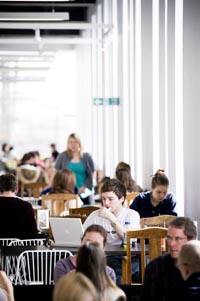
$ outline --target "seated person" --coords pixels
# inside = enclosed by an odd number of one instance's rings
[[[184,280],[184,283],[178,288],[177,288],[171,292],[170,293],[166,299],[166,301],[176,300],[177,301],[189,301],[200,300],[200,241],[196,240],[192,240],[190,241],[185,243],[182,247],[179,254],[178,259],[178,263],[177,265],[179,269]]]
[[[164,173],[164,171],[159,169],[153,177],[151,187],[151,191],[145,192],[140,193],[134,200],[130,206],[131,209],[133,209],[139,213],[140,217],[140,218],[147,217],[151,217],[161,215],[172,215],[177,216],[176,207],[176,202],[175,197],[172,193],[168,192],[169,185],[169,181],[167,177]]]
[[[107,239],[107,233],[103,227],[98,225],[90,225],[85,231],[81,241],[81,245],[83,245],[89,242],[91,242],[98,243],[101,248],[104,250]],[[54,270],[54,281],[55,283],[64,275],[68,273],[72,270],[76,269],[76,265],[77,257],[75,254],[74,256],[70,256],[67,258],[62,259],[58,261]],[[106,269],[108,274],[115,283],[116,281],[116,277],[115,273],[113,269],[107,266]]]
[[[91,213],[87,218],[83,225],[85,229],[92,224],[96,224],[100,225],[104,227],[108,234],[108,244],[117,245],[121,245],[124,235],[126,231],[125,223],[129,222],[129,230],[140,229],[140,219],[139,214],[135,211],[128,208],[123,207],[126,195],[126,189],[122,182],[116,179],[110,179],[105,182],[102,187],[101,191],[101,195],[102,203],[103,207]],[[117,277],[117,283],[120,283],[121,279],[122,267],[122,256],[108,256],[108,265],[115,269]],[[132,261],[136,264],[136,259]],[[136,268],[138,270],[138,264]]]
[[[59,193],[74,194],[75,186],[75,176],[73,172],[69,170],[57,170],[53,178],[52,186],[47,189],[44,190],[40,193],[43,195],[48,193],[51,194]],[[69,201],[69,206],[70,208],[74,208],[76,207],[76,203],[75,199]],[[79,197],[78,199],[78,207],[80,207],[84,204],[83,203]]]
[[[192,220],[186,217],[178,217],[169,222],[168,226],[167,241],[169,249],[169,253],[166,253],[151,261],[147,266],[145,270],[144,284],[142,290],[141,301],[163,301],[168,293],[170,289],[175,290],[179,287],[183,285],[183,280],[177,264],[178,257],[182,246],[190,240],[195,240],[197,235],[197,230],[195,225]]]
[[[18,188],[17,184],[18,182],[16,177],[12,174],[8,174],[0,175],[0,238],[10,238],[29,239],[38,237],[38,232],[35,218],[33,209],[31,204],[16,196]]]
[[[123,301],[126,301],[126,296],[123,290],[120,289],[112,280],[108,275],[106,269],[106,259],[105,254],[98,244],[90,242],[82,246],[81,246],[78,252],[77,257],[76,271],[82,273],[90,279],[95,286],[100,297],[100,300],[105,301],[111,301],[116,300],[121,297]]]
[[[16,172],[17,177],[20,182],[28,184],[29,183],[38,182],[40,177],[41,177],[42,169],[39,167],[35,165],[35,156],[34,152],[28,152],[30,153],[25,153],[17,167]]]
[[[127,193],[138,192],[142,192],[143,190],[136,182],[132,177],[131,173],[131,169],[130,165],[124,162],[119,162],[115,170],[115,172],[116,178],[122,182],[126,188]]]

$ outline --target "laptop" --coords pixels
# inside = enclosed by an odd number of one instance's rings
[[[68,218],[50,217],[49,219],[55,243],[56,244],[53,245],[58,246],[79,247],[81,244],[81,239],[83,235],[84,231],[82,223],[80,218]]]

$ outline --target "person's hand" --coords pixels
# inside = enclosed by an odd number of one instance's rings
[[[5,290],[8,296],[8,301],[14,301],[14,292],[13,288],[12,283],[4,271],[0,271],[0,283],[1,287]]]
[[[116,216],[115,218],[114,214],[110,211],[111,210],[104,207],[102,208],[100,208],[99,212],[99,216],[109,220],[111,222],[115,222],[116,220]]]
[[[81,195],[79,194],[84,193],[86,187],[85,186],[81,186],[78,190],[78,194]]]

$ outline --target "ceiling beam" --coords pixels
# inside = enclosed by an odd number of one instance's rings
[[[92,23],[82,22],[61,22],[57,23],[53,22],[34,22],[36,23],[30,22],[0,22],[0,29],[24,29],[22,30],[29,29],[35,30],[40,29],[49,29],[70,30],[85,30],[112,29],[114,25],[110,24],[101,24],[95,23],[97,24]]]

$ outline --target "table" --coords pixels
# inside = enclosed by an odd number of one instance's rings
[[[1,246],[0,249],[0,256],[4,257],[7,256],[19,256],[23,251],[30,250],[47,250],[47,249],[51,250],[55,249],[60,250],[68,250],[73,254],[77,253],[79,247],[63,246],[49,246],[51,247],[43,246]],[[123,256],[126,254],[126,250],[120,245],[111,245],[107,244],[105,248],[105,251],[107,255],[119,255]],[[132,253],[136,255],[139,255],[140,253],[140,244],[138,243],[134,246],[136,247],[132,247]]]

